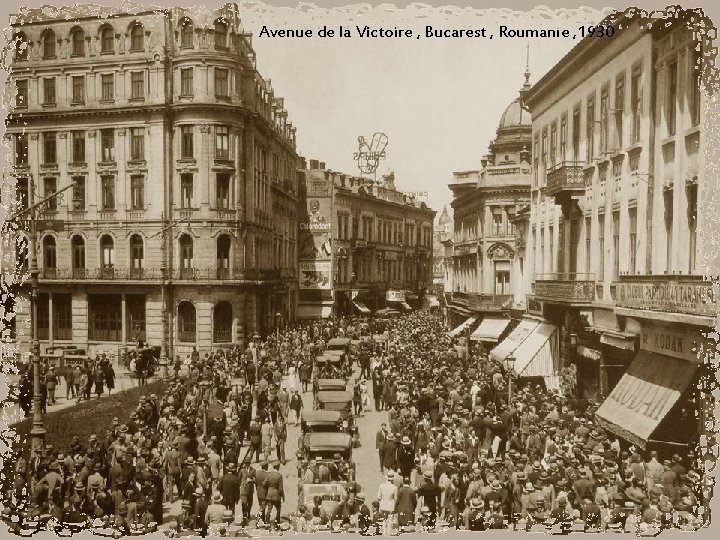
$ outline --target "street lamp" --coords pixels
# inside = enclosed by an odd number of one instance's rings
[[[38,281],[40,272],[37,259],[37,225],[38,213],[43,212],[47,204],[57,198],[62,199],[64,192],[74,187],[76,182],[72,181],[68,186],[44,198],[37,203],[11,216],[8,221],[15,221],[26,216],[30,223],[28,263],[29,268],[31,292],[30,296],[31,340],[31,362],[33,370],[33,426],[30,432],[31,440],[31,455],[33,459],[40,457],[44,449],[46,431],[44,427],[44,416],[41,405],[42,399],[40,389],[40,346],[37,328],[37,302],[39,294],[39,285]],[[28,182],[31,190],[28,197],[29,201],[34,200],[34,191],[32,182]]]
[[[506,358],[507,369],[508,371],[508,407],[510,406],[512,397],[512,377],[514,369],[514,366],[516,359],[512,353]]]
[[[279,340],[279,335],[280,323],[282,318],[282,314],[278,311],[275,315],[276,336],[276,339]]]

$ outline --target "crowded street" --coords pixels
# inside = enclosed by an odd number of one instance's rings
[[[691,529],[697,527],[701,480],[691,454],[659,456],[655,451],[645,453],[597,427],[591,409],[579,410],[571,397],[514,381],[515,394],[508,393],[509,372],[483,354],[466,356],[463,340],[447,336],[439,309],[383,319],[344,319],[304,325],[255,340],[246,350],[224,350],[202,356],[196,353],[170,376],[165,394],[143,398],[125,420],[108,419],[107,431],[73,443],[70,449],[48,445],[38,463],[19,458],[13,486],[6,490],[4,521],[17,532],[39,529],[142,532],[159,529],[174,537],[199,534],[234,536],[243,531],[274,529],[302,531],[338,530],[374,533],[436,529],[605,530],[649,531],[672,527]],[[334,384],[349,391],[324,389]]]

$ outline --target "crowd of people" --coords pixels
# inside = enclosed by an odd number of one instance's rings
[[[559,527],[569,530],[640,529],[696,526],[702,510],[702,481],[691,452],[666,456],[636,448],[603,431],[593,420],[594,410],[566,395],[523,382],[484,354],[462,354],[444,330],[440,312],[420,311],[384,321],[351,319],[315,322],[287,329],[262,340],[257,335],[247,348],[236,347],[202,355],[196,351],[173,366],[163,394],[143,397],[125,423],[114,418],[107,430],[81,442],[77,437],[67,449],[48,446],[33,459],[17,455],[13,485],[5,488],[3,520],[18,532],[49,526],[107,528],[123,533],[154,530],[159,524],[171,522],[174,535],[206,534],[219,535],[253,524],[312,531],[332,525],[321,497],[311,505],[298,504],[289,522],[280,522],[287,495],[279,467],[286,464],[287,422],[299,423],[303,393],[309,392],[319,376],[342,374],[313,369],[313,361],[332,337],[349,337],[359,342],[352,386],[356,412],[379,411],[385,421],[377,434],[361,434],[365,444],[376,444],[377,467],[384,477],[376,494],[365,493],[359,479],[340,474],[342,508],[340,524],[365,534],[446,527],[471,529]],[[103,371],[102,359],[81,379],[80,390],[88,394],[90,376]],[[164,516],[164,508],[180,499],[179,514]]]

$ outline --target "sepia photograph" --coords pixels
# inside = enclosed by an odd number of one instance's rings
[[[718,281],[720,277],[720,153],[712,132],[719,126],[716,14],[704,6],[501,5],[347,4],[228,2],[221,0],[47,4],[34,0],[1,7],[4,127],[0,219],[1,354],[0,369],[0,537],[263,537],[304,533],[420,537],[435,533],[621,534],[647,536],[711,533],[718,446],[716,421]]]

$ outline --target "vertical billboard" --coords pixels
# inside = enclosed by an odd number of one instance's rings
[[[325,171],[317,170],[311,170],[306,172],[306,206],[300,218],[299,231],[299,288],[306,290],[331,289],[332,283],[332,180],[325,177]]]

